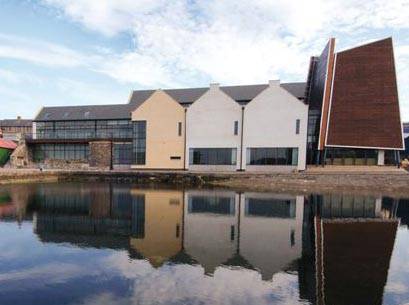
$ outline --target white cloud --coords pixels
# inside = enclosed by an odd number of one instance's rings
[[[94,1],[44,0],[45,3],[54,7],[73,20],[82,24],[88,28],[106,35],[113,35],[125,31],[131,33],[135,39],[135,50],[123,54],[119,54],[102,66],[99,70],[121,81],[136,83],[146,86],[189,84],[199,81],[217,81],[223,83],[244,83],[265,82],[269,79],[280,77],[285,80],[305,80],[308,66],[309,56],[320,51],[328,37],[336,33],[360,33],[361,41],[368,29],[409,29],[407,14],[409,7],[409,0],[375,1],[328,1],[324,0],[298,1],[278,0],[280,1],[256,0],[251,2],[234,0],[193,2],[185,0],[166,1],[162,0],[142,1],[125,0],[121,1],[109,0]]]
[[[76,67],[85,65],[90,62],[90,59],[94,59],[93,57],[89,57],[74,50],[60,45],[38,40],[19,37],[11,35],[0,34],[0,58],[16,59],[19,60],[28,61],[35,64],[52,67]]]
[[[79,67],[104,74],[122,83],[130,83],[137,87],[159,88],[189,86],[203,86],[210,82],[219,82],[223,84],[266,83],[268,79],[280,78],[284,81],[306,81],[309,57],[319,53],[330,36],[337,36],[340,47],[351,47],[364,41],[381,38],[394,34],[395,44],[409,32],[409,0],[368,0],[364,1],[348,0],[313,0],[309,1],[267,0],[255,0],[250,3],[243,0],[219,0],[199,1],[177,0],[101,0],[97,1],[85,0],[42,0],[45,5],[54,9],[61,15],[91,30],[110,37],[125,32],[130,34],[134,43],[133,49],[115,53],[109,49],[95,47],[95,54],[87,54],[59,45],[0,35],[0,57],[19,59],[43,65],[70,68]],[[409,117],[409,89],[402,85],[408,78],[409,52],[400,52],[397,47],[397,67],[401,86],[400,94],[404,116]]]

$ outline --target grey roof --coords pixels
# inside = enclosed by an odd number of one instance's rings
[[[128,104],[117,104],[115,105],[98,105],[76,106],[65,106],[47,107],[43,107],[37,116],[36,115],[35,121],[42,121],[65,120],[90,120],[117,119],[131,119],[131,112],[134,107]]]
[[[105,105],[73,106],[51,107],[44,107],[36,117],[34,121],[70,120],[84,120],[107,119],[130,119],[132,111],[138,107],[156,91],[154,90],[139,90],[133,91],[128,104]],[[251,100],[255,97],[269,85],[266,84],[260,84],[256,85],[230,86],[222,86],[219,88],[238,102],[247,102]],[[192,103],[205,93],[210,88],[204,88],[168,89],[163,90],[182,105],[187,105]],[[299,99],[303,99],[305,90],[306,83],[282,83],[281,86],[286,90]]]
[[[254,85],[228,86],[222,86],[219,88],[236,101],[250,101],[262,91],[269,86],[266,84],[258,84]],[[164,91],[181,104],[189,104],[194,102],[210,88],[206,87],[203,87],[201,88],[170,89],[164,89]],[[306,82],[298,82],[296,83],[282,83],[281,86],[282,87],[296,97],[300,99],[304,98]],[[135,109],[146,100],[155,90],[137,90],[132,93],[129,103],[135,106]]]
[[[292,83],[282,83],[281,86],[294,96],[300,99],[305,99],[306,82],[294,82]]]
[[[24,119],[3,119],[5,120],[0,120],[0,126],[3,127],[31,127],[32,125],[32,120]]]

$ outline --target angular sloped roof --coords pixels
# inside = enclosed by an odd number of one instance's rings
[[[44,107],[34,120],[36,121],[71,120],[122,119],[130,119],[132,111],[138,107],[156,91],[154,90],[137,90],[133,91],[128,104],[104,105],[73,106],[51,107]],[[223,86],[220,87],[224,92],[238,102],[244,103],[250,101],[268,86],[267,84],[258,84],[259,85]],[[187,105],[192,103],[205,93],[209,88],[201,88],[171,89],[163,90],[179,103],[183,105]],[[305,83],[284,83],[280,85],[286,90],[299,99],[304,99]]]

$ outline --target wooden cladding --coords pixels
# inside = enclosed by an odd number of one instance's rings
[[[330,102],[329,121],[325,145],[330,146],[344,146],[357,147],[403,149],[401,121],[398,98],[392,40],[389,38],[342,52],[336,54],[336,58],[332,96]]]
[[[322,110],[321,115],[320,130],[318,148],[320,150],[324,149],[325,137],[327,131],[328,125],[327,127],[330,104],[330,100],[332,81],[333,81],[334,57],[335,39],[331,38],[329,42],[328,55],[326,70],[326,79],[324,85],[323,97],[322,102]]]

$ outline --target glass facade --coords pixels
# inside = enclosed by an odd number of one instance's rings
[[[191,165],[236,165],[236,160],[237,152],[236,148],[191,148],[189,151],[189,159]]]
[[[124,164],[124,165],[128,164],[132,164],[134,159],[133,154],[132,143],[114,143],[113,148],[113,163],[118,165],[119,164]]]
[[[84,162],[88,161],[89,151],[89,146],[86,144],[39,144],[34,146],[33,157],[35,162],[44,161],[45,159],[58,160],[73,160],[84,161]]]
[[[377,150],[371,149],[360,149],[338,148],[327,148],[326,153],[325,164],[330,165],[377,165]]]
[[[135,163],[138,165],[144,165],[146,162],[146,121],[134,121],[133,124],[133,151],[135,158]]]
[[[91,120],[84,120],[82,121],[60,121],[36,122],[36,138],[39,139],[107,139],[111,138],[120,139],[132,139],[132,122],[129,120],[99,120],[95,121]]]
[[[316,162],[317,158],[317,154],[319,153],[318,148],[318,141],[320,126],[321,113],[320,110],[309,110],[308,118],[307,137],[307,164],[313,164]]]
[[[294,166],[298,165],[298,148],[247,148],[247,165],[292,165]]]

